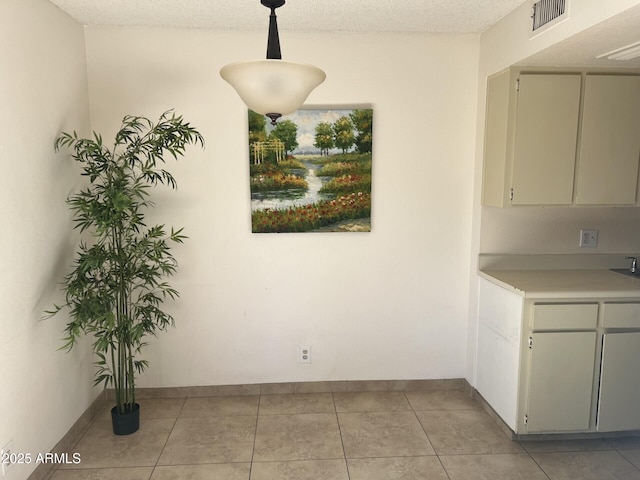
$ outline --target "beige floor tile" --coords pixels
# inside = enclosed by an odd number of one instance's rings
[[[173,465],[215,463],[247,462],[251,460],[255,431],[256,417],[248,416],[219,416],[217,417],[187,418],[179,418],[170,436],[159,460],[158,465]]]
[[[345,388],[332,393],[311,384],[302,388],[297,384],[279,386],[275,393],[258,395],[212,396],[210,390],[202,390],[197,397],[147,396],[141,399],[141,430],[129,436],[117,436],[112,433],[109,407],[103,410],[69,453],[80,453],[81,463],[77,465],[62,465],[44,478],[52,480],[425,480],[640,480],[640,436],[599,439],[512,442],[491,418],[459,389],[398,390],[378,391],[386,382],[373,382],[371,391],[355,391]]]
[[[431,445],[413,412],[371,412],[367,413],[342,413],[338,415],[345,451],[347,458],[356,458],[386,456],[408,456],[433,455],[434,451]]]
[[[406,381],[389,380],[357,380],[355,381],[347,381],[342,391],[353,392],[368,392],[379,391],[383,392],[396,391],[400,392],[404,390],[407,383]]]
[[[262,395],[260,399],[259,414],[264,415],[294,414],[317,413],[335,413],[333,397],[332,393],[311,393],[309,394]]]
[[[605,439],[585,439],[583,440],[566,440],[522,441],[519,443],[529,452],[559,452],[607,450],[615,449],[610,442]]]
[[[436,391],[429,391],[407,392],[406,395],[410,404],[414,410],[447,410],[470,409],[476,409],[480,408],[478,403],[468,397],[463,390],[438,390]]]
[[[256,416],[258,411],[259,396],[238,396],[234,397],[205,397],[187,398],[180,416],[186,418],[218,416],[235,416],[239,415],[252,416]]]
[[[640,450],[620,450],[619,453],[635,466],[640,469]]]
[[[248,480],[251,467],[251,463],[234,463],[232,464],[217,464],[195,465],[162,466],[156,467],[150,480]]]
[[[141,419],[150,418],[177,418],[181,411],[185,402],[185,398],[178,398],[174,399],[143,399],[139,401],[141,410]]]
[[[337,412],[374,412],[397,411],[409,411],[411,408],[403,392],[346,392],[344,393],[335,393],[334,397]]]
[[[640,436],[626,436],[628,437],[608,438],[606,440],[611,446],[613,448],[620,450],[640,450]]]
[[[340,382],[294,382],[292,383],[262,384],[260,391],[262,395],[291,394],[320,393],[331,393],[334,389],[336,383],[342,383]]]
[[[523,449],[516,442],[512,442],[500,429],[494,421],[482,410],[468,410],[428,411],[420,411],[416,413],[425,431],[435,450],[439,455],[472,454],[523,453]]]
[[[337,459],[335,460],[313,460],[282,462],[255,462],[252,467],[250,480],[349,480],[349,477],[344,459]]]
[[[413,457],[374,458],[356,459],[350,459],[347,461],[349,469],[350,480],[449,480],[438,458],[434,456],[419,456]]]
[[[140,418],[143,423],[145,419],[164,418],[172,418],[174,419],[178,417],[185,402],[185,398],[162,398],[160,399],[141,399],[136,402],[140,404]],[[114,406],[109,403],[99,415],[99,418],[106,420],[111,418],[111,408]]]
[[[595,451],[592,452],[534,453],[530,454],[551,480],[640,480],[640,471],[616,451]]]
[[[153,467],[139,467],[135,468],[121,468],[99,469],[63,470],[57,470],[50,479],[53,480],[149,480],[153,471]]]
[[[527,454],[487,454],[483,455],[456,455],[439,457],[447,473],[450,480],[549,480],[545,474]]]
[[[238,385],[223,385],[205,386],[179,387],[179,390],[185,398],[189,398],[193,397],[234,396],[244,396],[259,395],[261,390],[260,385],[258,384],[242,384]]]
[[[301,414],[299,415],[273,415],[259,416],[253,459],[257,462],[344,458],[338,425],[335,414]]]
[[[61,465],[61,468],[99,468],[122,467],[155,466],[175,422],[175,419],[148,419],[141,422],[139,430],[131,435],[118,436],[113,434],[111,420],[97,420],[88,430],[71,452],[80,454],[81,462],[76,465]]]

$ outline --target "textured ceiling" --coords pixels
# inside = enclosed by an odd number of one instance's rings
[[[279,27],[283,30],[382,32],[481,33],[527,0],[290,0],[277,11]],[[261,5],[259,0],[49,0],[82,24],[87,25],[101,25],[170,26],[188,28],[212,28],[254,30],[267,28],[269,10]]]
[[[277,10],[279,27],[281,31],[369,32],[481,33],[520,5],[531,0],[288,0],[286,4]],[[260,4],[260,0],[49,0],[84,25],[151,26],[169,26],[185,28],[204,28],[267,31],[269,10]],[[640,57],[629,62],[617,62],[605,59],[595,59],[598,55],[640,40],[640,4],[614,17],[534,55],[522,61],[522,65],[640,67]]]
[[[530,66],[574,66],[578,67],[591,66],[597,67],[640,68],[640,57],[627,61],[610,60],[606,58],[596,58],[601,55],[614,50],[640,41],[640,4],[589,28],[524,60],[520,64]]]

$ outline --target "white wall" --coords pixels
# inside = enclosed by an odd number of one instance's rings
[[[478,94],[472,225],[472,237],[469,312],[467,379],[474,385],[475,348],[477,309],[477,257],[479,253],[617,253],[637,250],[637,241],[640,237],[640,209],[622,208],[573,208],[551,207],[503,208],[481,207],[481,191],[484,139],[484,123],[486,96],[486,80],[488,76],[519,62],[542,50],[589,28],[640,3],[640,0],[574,0],[569,3],[569,13],[567,19],[533,38],[529,38],[530,22],[530,5],[527,1],[481,35],[478,77]],[[599,248],[586,251],[577,247],[579,229],[587,227],[600,229]]]
[[[149,350],[150,369],[140,382],[142,386],[170,386],[357,379],[403,379],[458,378],[464,376],[469,264],[478,45],[476,36],[368,34],[309,34],[280,32],[284,59],[313,63],[325,69],[328,79],[309,97],[308,105],[372,104],[375,112],[372,233],[250,234],[246,109],[232,88],[218,76],[218,70],[228,62],[263,57],[267,33],[93,27],[86,29],[92,127],[111,137],[124,113],[156,116],[165,109],[174,108],[202,132],[207,142],[204,152],[192,147],[184,160],[170,165],[179,183],[178,192],[159,192],[157,216],[163,222],[184,227],[190,239],[176,251],[181,267],[174,283],[183,296],[172,308],[178,328],[162,335]],[[304,366],[297,363],[298,344],[311,344],[313,364]]]
[[[637,251],[640,244],[640,208],[631,207],[625,208],[609,208],[555,207],[551,209],[524,207],[526,208],[483,208],[482,228],[483,232],[480,247],[481,253],[513,253],[540,254],[557,253],[566,254],[627,253]],[[579,248],[579,231],[584,228],[594,228],[599,230],[598,243],[597,248]]]
[[[65,320],[64,316],[40,322],[44,310],[61,299],[56,287],[71,260],[69,251],[75,241],[70,234],[70,218],[64,201],[77,177],[67,155],[54,155],[53,140],[61,129],[85,129],[89,120],[83,28],[44,0],[5,0],[0,3],[0,146],[0,159],[3,175],[0,199],[3,226],[0,254],[0,333],[0,412],[0,447],[12,439],[14,452],[49,452],[96,397],[91,388],[92,369],[85,345],[69,355],[59,351]],[[15,467],[8,478],[26,478],[33,465]]]

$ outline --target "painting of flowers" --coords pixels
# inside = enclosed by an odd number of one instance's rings
[[[249,148],[252,233],[312,232],[371,232],[371,194],[373,109],[301,109],[279,119],[273,127],[265,117],[249,110]]]

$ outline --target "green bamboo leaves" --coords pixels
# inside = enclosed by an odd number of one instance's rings
[[[54,315],[64,308],[68,309],[71,320],[66,326],[63,349],[70,350],[82,335],[93,335],[93,350],[97,357],[95,384],[113,385],[116,392],[116,403],[120,414],[130,410],[135,402],[135,376],[146,368],[148,362],[137,358],[145,344],[144,338],[174,325],[173,317],[162,310],[163,300],[176,298],[180,295],[166,280],[176,272],[177,263],[171,252],[171,245],[185,240],[182,230],[158,225],[148,227],[145,222],[145,211],[154,206],[150,198],[150,188],[162,184],[174,189],[178,186],[171,173],[164,168],[166,154],[176,159],[185,155],[187,145],[198,144],[204,148],[204,140],[201,134],[180,116],[170,111],[162,114],[156,123],[140,116],[125,116],[111,149],[106,147],[101,136],[95,132],[91,138],[79,138],[76,132],[61,134],[55,141],[55,151],[69,147],[73,159],[82,164],[82,175],[88,177],[91,185],[66,199],[73,214],[75,228],[91,233],[91,241],[79,245],[72,271],[64,278],[65,304],[56,306],[46,314]]]

